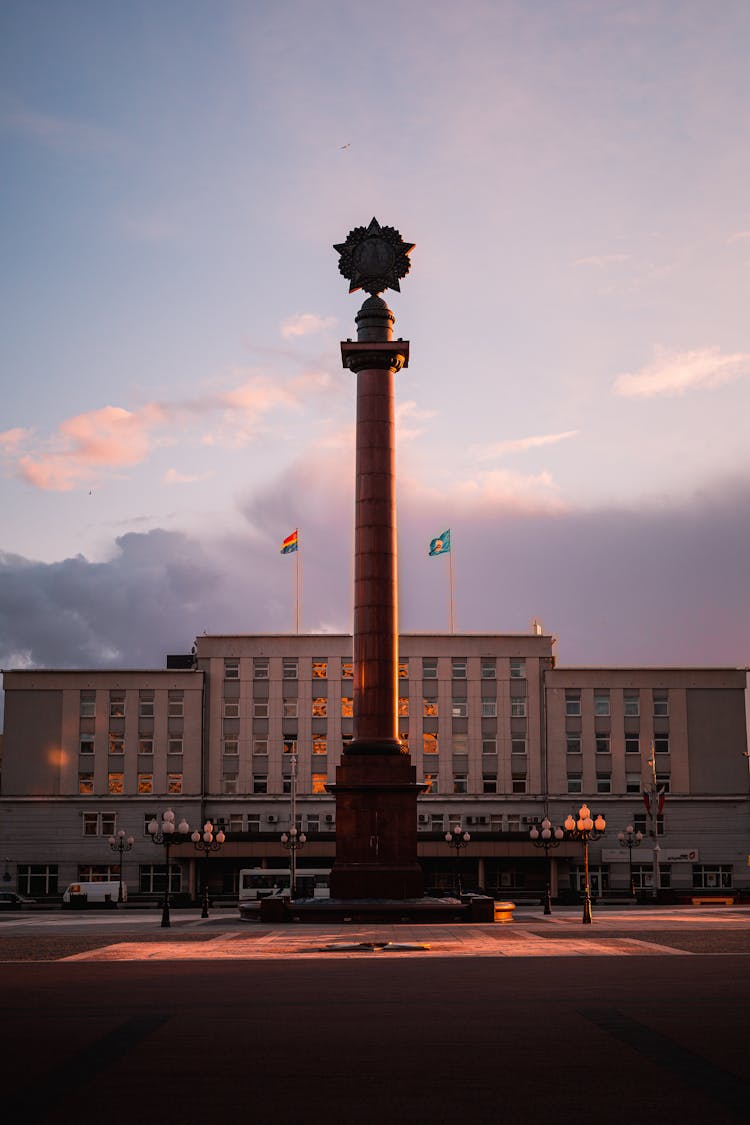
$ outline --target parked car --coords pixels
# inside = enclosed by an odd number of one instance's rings
[[[10,891],[0,891],[0,909],[21,909],[26,906],[35,904],[37,900],[16,892]]]

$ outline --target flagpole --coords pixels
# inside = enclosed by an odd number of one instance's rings
[[[453,543],[451,537],[451,548],[448,553],[449,557],[449,611],[450,633],[455,634],[454,597],[454,578],[453,555]]]
[[[300,568],[300,555],[299,538],[297,548],[295,555],[295,633],[299,636],[300,628],[300,611],[301,591]]]

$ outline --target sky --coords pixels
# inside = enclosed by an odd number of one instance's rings
[[[750,322],[747,311],[750,270],[750,8],[745,0],[404,0],[367,4],[357,0],[128,0],[0,0],[0,489],[0,667],[157,667],[201,633],[294,631],[294,557],[278,554],[283,537],[299,527],[303,631],[351,631],[355,377],[341,368],[339,340],[353,336],[362,293],[349,294],[332,245],[374,217],[416,245],[400,292],[385,295],[411,348],[410,366],[396,377],[401,629],[416,632],[448,629],[448,559],[426,557],[430,539],[451,528],[457,630],[520,633],[541,620],[563,665],[748,665]]]

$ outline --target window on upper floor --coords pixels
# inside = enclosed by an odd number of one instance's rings
[[[183,740],[180,738],[170,738],[167,745],[168,755],[181,755],[183,752]]]
[[[526,754],[527,746],[525,739],[514,739],[511,740],[511,754]]]
[[[224,678],[236,680],[240,678],[240,662],[238,658],[226,658],[224,661]]]
[[[139,794],[149,794],[153,793],[153,773],[138,773],[137,778],[137,790]]]
[[[408,679],[409,669],[408,660],[400,660],[398,667],[398,679]]]
[[[482,755],[497,755],[497,741],[493,738],[482,740]]]
[[[264,738],[258,738],[253,740],[253,746],[252,751],[254,755],[264,756],[268,754],[268,740]]]
[[[81,734],[79,742],[79,752],[85,754],[93,754],[95,747],[94,736],[91,734]]]
[[[312,751],[313,755],[327,755],[327,741],[325,737],[314,737],[312,741]]]
[[[80,700],[79,715],[83,718],[91,718],[95,717],[95,710],[96,692],[93,690],[82,690],[80,693]]]
[[[640,740],[638,735],[631,736],[625,736],[625,753],[632,753],[636,754],[640,752]]]
[[[437,734],[430,732],[423,732],[423,754],[438,754],[438,738]]]
[[[655,754],[666,754],[670,752],[670,744],[669,735],[658,735],[654,737],[653,745]]]
[[[341,665],[341,679],[353,679],[353,662],[346,660],[342,660]]]
[[[608,735],[596,735],[595,740],[595,752],[598,754],[610,754],[610,739]]]
[[[125,718],[125,691],[116,690],[111,690],[109,700],[109,712],[110,718]]]
[[[167,777],[167,790],[168,794],[181,794],[183,791],[183,774],[180,772],[168,772]]]
[[[453,794],[465,794],[468,790],[468,778],[467,773],[453,773]]]
[[[566,740],[566,752],[569,754],[581,754],[581,740],[580,736],[568,736]]]
[[[233,718],[239,718],[240,714],[240,705],[238,700],[223,700],[223,717],[228,719]],[[267,704],[266,706],[266,715],[267,713]]]
[[[409,713],[409,696],[399,696],[398,701],[398,717],[408,717]]]
[[[253,718],[261,719],[269,717],[269,704],[268,700],[253,700]],[[239,710],[237,710],[235,718],[239,716]]]
[[[609,693],[595,692],[594,697],[594,712],[595,716],[610,716],[610,698]]]
[[[467,679],[467,658],[463,657],[453,657],[451,660],[451,673],[453,679]]]
[[[312,716],[316,718],[323,718],[327,717],[327,697],[319,696],[312,699]]]
[[[513,679],[521,679],[526,677],[526,661],[522,658],[510,658],[510,677]]]
[[[168,694],[168,717],[177,718],[183,717],[184,711],[184,691],[170,690]]]
[[[109,754],[114,755],[122,755],[125,751],[125,745],[123,737],[116,735],[110,734],[108,746]]]
[[[223,754],[229,756],[237,756],[239,752],[239,744],[237,739],[225,739],[223,743]]]
[[[669,713],[668,691],[664,690],[657,690],[655,689],[653,693],[653,717],[668,717]]]
[[[282,678],[286,680],[296,680],[298,677],[298,662],[296,658],[290,658],[286,657],[282,659]]]
[[[527,702],[525,698],[518,699],[514,697],[511,701],[511,717],[514,718],[526,717],[527,711]]]
[[[452,700],[452,718],[464,718],[468,717],[468,701],[465,699],[460,698]]]
[[[312,662],[312,679],[326,679],[328,672],[328,663],[327,659],[314,659]]]
[[[341,701],[341,718],[353,718],[353,697],[342,696]]]
[[[282,718],[298,718],[298,699],[284,699],[282,702]]]
[[[322,795],[326,794],[327,777],[326,773],[319,772],[317,773],[312,773],[311,778],[312,794],[318,794]]]
[[[497,701],[494,699],[482,699],[481,704],[481,714],[482,718],[492,718],[497,717]]]
[[[423,679],[438,679],[438,659],[424,657],[422,663],[422,673]]]
[[[579,717],[581,714],[581,701],[580,692],[570,692],[566,691],[565,696],[565,713],[567,717]]]
[[[639,794],[641,791],[641,777],[640,773],[626,772],[625,776],[626,788],[626,793],[635,794]]]
[[[624,713],[625,717],[639,717],[640,711],[640,700],[638,695],[626,694],[624,698]]]
[[[487,680],[494,680],[496,677],[496,659],[493,657],[481,657],[481,678]]]
[[[262,657],[257,657],[253,659],[253,678],[256,680],[267,680],[269,677],[269,662],[268,658]]]
[[[423,717],[437,717],[438,713],[438,702],[437,698],[423,698]]]
[[[111,795],[122,795],[124,792],[124,774],[118,771],[116,772],[109,772],[108,777],[108,793]]]

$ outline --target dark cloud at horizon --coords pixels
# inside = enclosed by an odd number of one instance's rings
[[[534,616],[558,639],[559,662],[568,665],[746,665],[748,660],[747,560],[750,556],[750,489],[745,483],[707,491],[690,503],[551,515],[444,513],[439,501],[403,497],[399,510],[401,627],[404,632],[448,630],[447,558],[426,558],[429,539],[452,526],[458,631],[526,633]],[[121,536],[111,561],[91,563],[81,556],[51,563],[36,562],[12,554],[0,555],[0,667],[163,667],[166,652],[187,652],[199,633],[294,632],[293,557],[279,557],[280,540],[296,525],[302,530],[303,631],[348,631],[351,626],[351,526],[347,488],[330,489],[324,476],[304,482],[290,473],[262,498],[245,502],[245,523],[232,539],[158,530]]]

